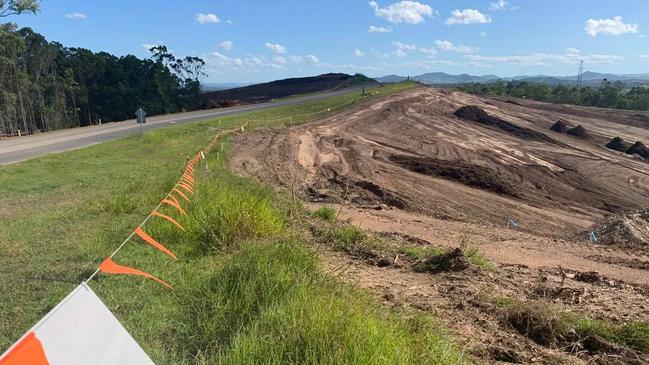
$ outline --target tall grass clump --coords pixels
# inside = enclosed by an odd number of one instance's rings
[[[317,257],[300,242],[277,243],[245,244],[216,272],[198,286],[194,285],[180,290],[179,299],[184,307],[182,311],[185,317],[179,330],[183,339],[182,349],[205,363],[230,364],[258,363],[281,364],[461,364],[461,355],[430,318],[403,312],[393,312],[379,306],[367,295],[350,286],[335,281],[319,271]]]
[[[245,240],[266,237],[271,237],[283,231],[284,227],[283,216],[270,195],[259,188],[254,186],[250,183],[232,183],[237,178],[223,176],[224,181],[215,180],[205,184],[199,184],[198,189],[200,193],[190,212],[191,216],[187,229],[186,240],[191,242],[198,249],[203,251],[226,248]]]
[[[323,207],[319,208],[312,213],[313,216],[324,221],[332,223],[336,221],[338,213],[337,212],[334,208],[324,206],[326,207]]]

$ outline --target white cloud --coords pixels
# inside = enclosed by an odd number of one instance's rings
[[[234,45],[234,43],[233,42],[229,40],[227,40],[220,42],[217,46],[217,48],[225,51],[229,51],[233,49]]]
[[[369,4],[372,8],[377,16],[386,20],[392,23],[397,23],[418,24],[425,21],[425,17],[431,17],[438,13],[428,5],[415,1],[404,0],[390,5],[384,8],[379,7],[376,1],[370,1]]]
[[[274,53],[277,54],[285,54],[286,52],[286,48],[283,46],[279,44],[274,44],[269,42],[265,42],[265,47],[270,50]]]
[[[414,44],[410,44],[396,41],[392,42],[392,46],[396,49],[389,53],[383,53],[372,50],[380,58],[388,59],[391,55],[399,58],[403,58],[409,55],[414,52],[421,52],[429,57],[433,57],[437,52],[434,48],[427,48],[419,47]]]
[[[487,35],[487,33],[485,32],[481,32],[479,33],[480,37],[485,38]]]
[[[141,46],[148,52],[150,52],[150,49],[157,46],[163,45],[165,44],[161,41],[158,41],[154,43],[143,43]],[[174,50],[170,49],[168,49],[168,52],[173,54],[174,52]]]
[[[467,62],[467,64],[472,66],[484,68],[492,68],[493,66],[489,64],[484,63],[475,61],[469,61],[471,62]]]
[[[358,57],[362,57],[366,54],[359,49],[355,49],[354,54],[354,55]]]
[[[245,74],[267,70],[277,70],[286,69],[283,65],[273,60],[269,60],[264,57],[259,57],[251,55],[242,58],[238,57],[230,57],[215,51],[208,54],[203,54],[202,57],[206,62],[208,71],[215,74],[231,72],[237,72]]]
[[[480,11],[473,9],[466,9],[462,10],[456,9],[451,12],[451,17],[446,20],[445,24],[449,25],[462,24],[487,23],[491,23],[492,19],[489,15],[482,14]]]
[[[314,55],[306,55],[304,58],[306,63],[311,64],[319,64],[320,62],[318,58]]]
[[[225,21],[227,22],[226,23],[230,25],[235,23],[231,20],[229,19]]]
[[[649,54],[640,54],[642,55],[638,55],[638,57],[645,60],[645,61],[649,61]]]
[[[639,28],[638,24],[624,24],[622,16],[617,16],[607,19],[598,19],[600,20],[591,19],[587,20],[585,28],[584,28],[588,34],[594,37],[598,35],[599,33],[615,35],[619,35],[627,33],[637,33]]]
[[[432,57],[437,54],[437,50],[436,50],[433,48],[419,48],[419,51],[429,56],[430,57]]]
[[[566,51],[562,54],[542,53],[538,53],[523,55],[501,56],[464,55],[468,60],[485,63],[509,63],[524,66],[549,66],[555,64],[575,64],[581,60],[590,64],[612,64],[616,62],[624,60],[623,56],[600,54],[587,55],[580,52],[574,52]]]
[[[369,26],[369,27],[368,31],[371,33],[387,33],[392,32],[392,28],[390,27],[385,27]]]
[[[201,24],[214,23],[219,23],[220,21],[219,17],[214,14],[208,13],[209,14],[198,13],[200,14],[196,14],[196,21]]]
[[[401,42],[395,41],[396,42],[392,42],[392,45],[398,49],[405,50],[403,51],[411,52],[417,50],[417,46],[414,44],[406,44]]]
[[[579,49],[573,48],[566,48],[565,51],[566,53],[577,54],[581,52]]]
[[[503,10],[512,9],[512,7],[508,0],[498,0],[491,3],[490,4],[490,9],[492,10],[499,11]]]
[[[85,14],[79,13],[70,13],[65,15],[66,18],[76,20],[82,20],[87,19],[87,16]]]
[[[455,45],[451,42],[447,40],[437,40],[434,44],[440,49],[446,51],[454,52],[462,54],[470,54],[475,53],[479,50],[475,47],[466,46],[461,44],[459,45]]]
[[[274,61],[280,64],[286,64],[287,62],[286,58],[283,56],[277,55],[273,57],[273,59]]]

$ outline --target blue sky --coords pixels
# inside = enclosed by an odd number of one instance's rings
[[[649,0],[643,0],[510,0],[456,1],[440,0],[400,1],[390,0],[312,0],[260,1],[238,0],[139,0],[123,1],[41,0],[42,13],[7,18],[21,26],[30,26],[47,37],[71,47],[82,47],[119,55],[134,54],[140,57],[148,56],[145,45],[166,44],[177,56],[194,55],[202,57],[207,61],[208,82],[254,82],[331,72],[362,73],[372,76],[392,74],[411,75],[437,71],[452,73],[493,74],[508,76],[528,74],[575,75],[579,60],[585,60],[585,70],[620,73],[649,73]]]

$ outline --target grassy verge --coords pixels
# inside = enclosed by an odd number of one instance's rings
[[[462,362],[460,353],[431,318],[408,310],[382,308],[357,288],[339,283],[323,273],[309,245],[291,234],[293,204],[254,182],[231,175],[225,165],[227,147],[220,155],[212,154],[208,160],[209,170],[199,167],[197,192],[186,216],[178,219],[186,227],[184,234],[162,220],[152,220],[144,228],[179,256],[177,263],[135,239],[114,258],[117,262],[145,270],[175,285],[173,292],[140,278],[100,275],[90,284],[149,354],[158,364],[233,363],[307,363],[318,364],[351,363],[449,364]],[[278,124],[272,118],[284,117],[282,124],[303,122],[335,112],[342,103],[353,104],[367,97],[344,95],[325,100],[225,118],[215,121],[176,126],[148,133],[143,141],[133,137],[7,166],[0,167],[0,194],[4,199],[0,211],[0,285],[0,348],[6,348],[94,269],[99,262],[145,217],[181,173],[185,156],[208,144],[216,130],[248,123],[250,127]],[[397,85],[380,89],[384,95],[411,86]]]

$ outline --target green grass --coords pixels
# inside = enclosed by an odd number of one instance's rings
[[[484,300],[493,304],[502,312],[503,319],[523,334],[543,345],[557,344],[563,341],[568,342],[578,340],[584,341],[588,350],[593,351],[600,351],[601,344],[597,341],[588,341],[589,338],[598,337],[611,343],[628,347],[644,353],[649,353],[649,322],[634,321],[618,324],[594,319],[582,314],[557,310],[544,303],[536,302],[522,302],[512,298],[483,294]]]
[[[180,257],[176,262],[136,239],[116,255],[115,262],[145,270],[173,284],[174,291],[138,277],[97,275],[90,285],[157,364],[306,363],[462,364],[462,355],[430,316],[406,310],[391,310],[378,305],[365,292],[324,275],[310,246],[291,235],[292,203],[272,193],[269,188],[231,174],[225,164],[228,142],[223,153],[208,156],[209,169],[197,168],[197,188],[187,215],[180,217],[167,207],[163,212],[175,216],[186,229],[184,233],[163,220],[152,218],[143,228]],[[143,142],[133,137],[0,167],[0,228],[0,286],[0,347],[4,349],[46,313],[104,259],[158,203],[183,170],[184,157],[207,145],[217,130],[249,123],[250,128],[305,122],[336,111],[338,105],[366,100],[358,95],[344,95],[324,100],[224,118],[219,120],[165,128],[147,134]],[[342,230],[339,237],[348,243],[358,239],[358,232]],[[404,84],[380,89],[383,95],[412,86]],[[280,123],[268,121],[277,116],[289,117]],[[330,112],[297,118],[330,108]]]
[[[335,208],[329,207],[322,207],[315,210],[312,214],[313,216],[324,221],[332,223],[336,221],[338,213]]]
[[[629,347],[645,353],[649,353],[649,322],[643,322],[633,321],[621,324],[613,324],[579,315],[564,312],[562,315],[563,320],[567,323],[582,337],[593,336],[598,336],[608,341]]]

